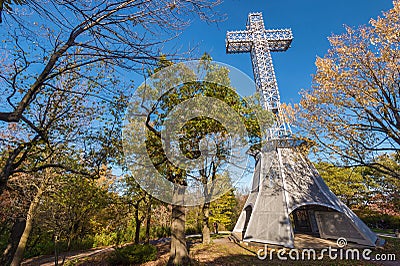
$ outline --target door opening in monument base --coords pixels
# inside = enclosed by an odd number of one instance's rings
[[[320,234],[318,226],[317,218],[315,214],[316,211],[320,211],[337,212],[336,210],[323,206],[317,205],[306,205],[300,207],[296,209],[290,214],[290,218],[292,226],[294,233],[299,233],[312,235],[320,238]]]
[[[244,239],[244,236],[246,232],[247,228],[252,212],[252,206],[250,205],[248,206],[244,209],[246,214],[244,227],[243,228],[242,235],[242,239]]]

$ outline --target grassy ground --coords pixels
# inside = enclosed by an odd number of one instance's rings
[[[360,260],[331,260],[329,256],[325,256],[320,260],[297,260],[299,261],[290,260],[287,252],[285,256],[289,258],[286,261],[278,259],[275,252],[273,261],[269,259],[261,260],[257,258],[257,251],[262,247],[258,246],[249,246],[234,243],[229,240],[227,235],[212,236],[212,244],[208,245],[203,245],[200,238],[192,238],[188,240],[189,251],[194,265],[214,265],[218,266],[243,265],[317,265],[387,265],[389,266],[400,265],[400,239],[394,238],[386,238],[387,241],[384,247],[373,250],[369,257],[373,259],[378,254],[394,254],[397,260],[384,262]],[[69,262],[67,265],[102,265],[107,266],[107,257],[110,253],[103,253],[97,256],[92,256]],[[145,266],[158,266],[165,265],[168,260],[169,242],[156,244],[158,251],[157,260],[142,264]],[[317,256],[321,253],[317,249]],[[295,256],[294,252],[292,255]],[[301,259],[301,250],[300,257]]]
[[[376,228],[371,230],[374,231],[376,233],[392,234],[394,233],[394,230],[392,229],[378,229]]]
[[[289,250],[282,256],[287,258],[287,260],[279,260],[275,252],[272,260],[268,257],[264,260],[257,259],[257,251],[261,248],[254,246],[247,246],[230,242],[225,238],[215,240],[212,245],[205,246],[201,244],[194,245],[190,252],[192,259],[199,265],[283,265],[358,265],[400,265],[400,239],[387,238],[387,242],[384,247],[373,250],[371,254],[368,254],[370,261],[364,260],[340,260],[340,251],[338,254],[338,259],[333,260],[328,256],[323,256],[322,259],[313,261],[307,259],[307,253],[305,253],[305,260],[301,260],[301,250],[299,250],[299,254],[300,260],[291,260],[288,254]],[[396,261],[391,261],[379,262],[373,259],[377,256],[383,256],[381,255],[388,257],[388,254],[394,254],[397,259]],[[346,252],[344,249],[343,253],[343,257],[346,258]],[[317,250],[317,259],[321,251]],[[297,253],[293,252],[291,256],[295,257]],[[364,249],[359,249],[361,254]],[[351,253],[347,256],[351,259]],[[271,251],[269,248],[269,255]]]

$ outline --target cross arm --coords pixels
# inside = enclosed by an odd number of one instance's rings
[[[251,37],[248,31],[229,31],[231,32],[227,32],[226,39],[226,52],[229,53],[243,53],[250,52],[252,43]]]
[[[289,48],[291,43],[293,39],[292,31],[289,29],[284,29],[280,30],[265,30],[263,35],[261,39],[266,40],[268,41],[269,45],[269,49],[274,52],[277,51],[285,51]]]

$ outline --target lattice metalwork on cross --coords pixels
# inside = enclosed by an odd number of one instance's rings
[[[246,30],[236,31],[231,31],[227,32],[226,41],[226,53],[245,53],[250,52],[257,91],[261,94],[261,100],[265,109],[274,113],[277,117],[277,121],[268,134],[270,139],[286,137],[291,134],[290,126],[286,123],[280,110],[280,97],[271,56],[271,52],[285,51],[289,48],[293,38],[292,33],[290,29],[265,29],[262,14],[260,13],[249,13]]]
[[[331,191],[313,165],[304,154],[301,147],[301,142],[290,136],[290,129],[285,121],[280,105],[280,98],[271,57],[271,52],[288,50],[292,40],[292,33],[290,29],[276,30],[265,30],[261,13],[250,13],[248,19],[246,31],[227,32],[226,47],[227,53],[239,53],[250,52],[257,91],[262,94],[261,100],[264,108],[274,113],[278,119],[268,134],[269,141],[264,142],[262,149],[253,153],[256,162],[251,190],[241,213],[232,232],[232,237],[240,241],[278,245],[294,248],[295,240],[295,233],[299,232],[327,239],[346,239],[357,244],[375,247],[383,244],[376,234],[369,229],[367,225]]]

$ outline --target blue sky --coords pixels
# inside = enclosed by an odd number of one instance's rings
[[[227,20],[214,24],[208,24],[197,19],[194,20],[192,25],[186,30],[178,40],[172,42],[181,45],[183,50],[188,47],[198,46],[197,50],[199,54],[207,51],[217,61],[231,65],[241,70],[253,78],[250,58],[250,54],[225,54],[225,41],[226,31],[245,29],[248,13],[253,12],[263,12],[265,28],[269,29],[276,28],[291,28],[294,36],[291,47],[288,51],[281,53],[273,53],[273,60],[282,102],[298,103],[300,99],[299,92],[302,88],[309,88],[312,80],[311,75],[316,72],[314,63],[317,56],[323,56],[330,47],[327,38],[333,34],[339,34],[344,32],[344,25],[355,27],[368,24],[369,20],[378,16],[382,16],[382,12],[393,8],[392,0],[340,0],[330,1],[304,0],[300,1],[290,0],[271,1],[253,0],[226,0],[216,9],[227,16]]]
[[[222,13],[226,13],[227,20],[214,24],[208,24],[197,19],[175,42],[182,46],[182,50],[188,47],[198,46],[197,50],[200,55],[206,51],[217,61],[230,65],[244,72],[253,79],[250,54],[225,54],[225,37],[227,31],[245,29],[248,13],[253,12],[262,12],[266,29],[291,28],[294,36],[291,48],[285,52],[272,54],[276,74],[282,102],[291,103],[298,103],[300,99],[299,90],[311,87],[312,75],[315,71],[315,60],[317,56],[324,56],[330,46],[327,38],[333,34],[340,34],[345,31],[344,25],[355,27],[368,24],[370,19],[382,16],[382,11],[387,11],[393,7],[392,0],[340,0],[330,1],[304,0],[300,1],[290,0],[273,1],[251,0],[225,0],[223,4],[216,9]],[[251,175],[247,174],[236,186],[249,186],[251,182]],[[243,94],[242,88],[238,88],[241,95],[249,95],[255,92],[255,87]]]

